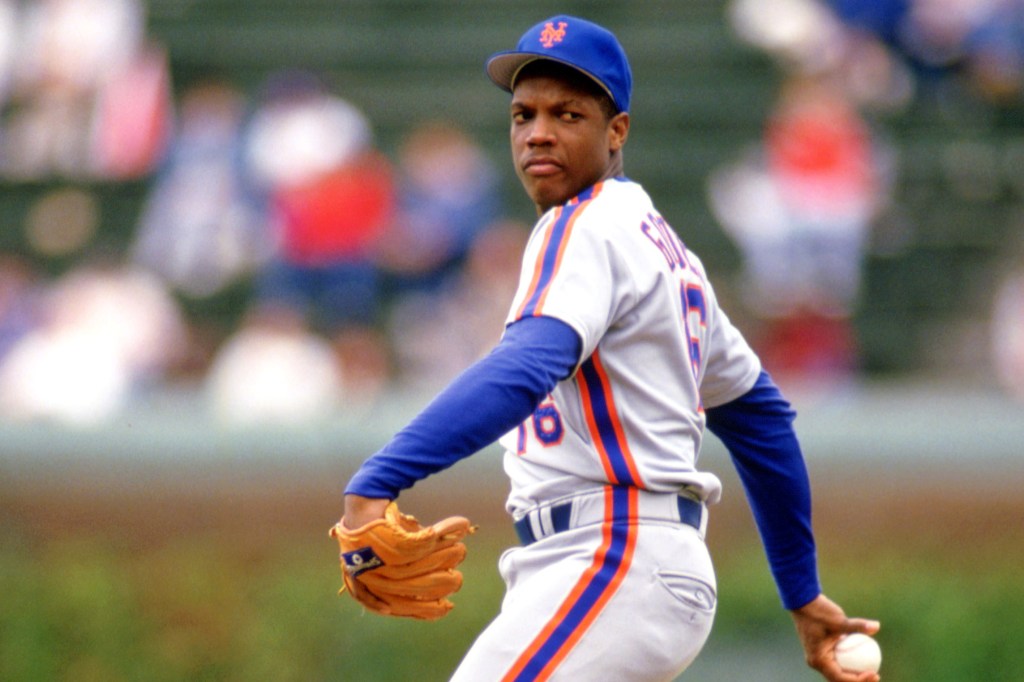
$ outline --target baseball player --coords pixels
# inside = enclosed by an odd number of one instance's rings
[[[745,486],[783,604],[791,612],[809,664],[832,682],[878,682],[877,673],[845,673],[836,663],[832,647],[843,633],[878,631],[877,621],[850,618],[820,591],[807,474],[792,423],[795,414],[719,305],[700,260],[685,247],[640,185],[623,175],[623,151],[630,129],[631,70],[622,47],[610,31],[577,17],[557,16],[529,28],[514,50],[493,55],[485,65],[488,76],[511,95],[511,150],[516,173],[540,215],[523,257],[521,280],[500,342],[489,355],[465,371],[382,449],[367,460],[346,487],[345,514],[333,534],[352,537],[398,518],[393,502],[400,492],[500,438],[511,488],[507,506],[522,544],[503,553],[498,567],[508,587],[501,611],[475,642],[455,672],[453,680],[672,680],[690,665],[708,638],[716,606],[716,578],[704,541],[709,507],[720,498],[720,481],[697,465],[705,426],[725,442]],[[369,539],[342,546],[347,588],[375,612],[434,618],[451,605],[427,590],[410,602],[390,601],[388,582],[371,570],[389,562]],[[421,530],[447,547],[468,530]],[[438,609],[422,616],[414,610],[425,603]],[[453,560],[443,566],[450,579]]]

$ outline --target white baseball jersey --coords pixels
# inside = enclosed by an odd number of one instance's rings
[[[611,483],[660,492],[687,490],[713,504],[720,496],[720,482],[713,474],[696,470],[705,421],[704,408],[724,404],[750,390],[760,371],[760,361],[720,308],[700,260],[685,247],[655,208],[642,186],[623,178],[598,183],[567,204],[547,211],[536,224],[525,252],[520,283],[506,322],[532,316],[549,316],[569,324],[582,339],[581,361],[573,376],[561,382],[528,420],[500,440],[506,449],[505,466],[512,488],[507,507],[514,517],[544,501],[548,501]]]
[[[521,281],[507,322],[543,314],[568,323],[582,338],[581,362],[572,376],[560,382],[528,420],[504,437],[506,470],[513,484],[507,506],[519,525],[526,521],[535,540],[505,551],[498,566],[508,588],[501,612],[478,638],[452,677],[453,682],[611,679],[625,681],[671,680],[690,665],[709,635],[715,611],[717,587],[711,560],[703,540],[704,511],[700,522],[683,523],[679,500],[693,496],[710,503],[721,494],[718,478],[695,468],[705,422],[704,406],[713,407],[741,396],[753,386],[760,372],[759,360],[719,308],[699,260],[687,251],[638,184],[620,178],[595,185],[567,204],[550,210],[539,220],[526,249]]]

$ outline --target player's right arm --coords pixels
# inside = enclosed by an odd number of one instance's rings
[[[363,463],[346,488],[346,498],[353,496],[375,500],[393,500],[404,489],[492,443],[526,419],[560,380],[569,376],[578,362],[581,344],[578,334],[566,324],[553,318],[533,317],[518,321],[508,327],[502,340],[492,352],[462,373],[384,447]],[[354,498],[351,503],[365,509],[369,503]]]

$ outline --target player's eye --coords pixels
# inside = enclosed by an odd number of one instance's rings
[[[582,114],[574,111],[564,111],[561,115],[562,120],[566,121],[571,122],[579,120],[583,118]]]
[[[511,118],[513,123],[521,123],[530,119],[526,111],[520,110],[516,110],[511,113]]]

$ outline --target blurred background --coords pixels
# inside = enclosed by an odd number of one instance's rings
[[[496,556],[515,539],[503,509],[506,487],[497,450],[485,451],[403,495],[403,508],[424,520],[459,512],[479,522],[456,611],[439,625],[363,616],[350,600],[333,596],[341,581],[327,530],[338,518],[345,479],[447,381],[496,343],[517,278],[521,250],[535,216],[508,163],[507,98],[483,74],[486,56],[512,46],[528,26],[557,12],[581,15],[613,28],[631,57],[635,83],[627,174],[645,186],[670,224],[702,258],[724,305],[801,414],[797,422],[815,485],[815,521],[825,590],[852,613],[882,619],[883,672],[889,681],[1016,681],[1023,670],[1024,426],[1024,0],[565,0],[357,0],[280,2],[224,0],[0,0],[0,680],[444,680],[501,602]],[[719,571],[720,609],[712,641],[684,680],[813,681],[778,601],[738,481],[720,444],[709,441],[702,459],[727,485],[708,534]]]

